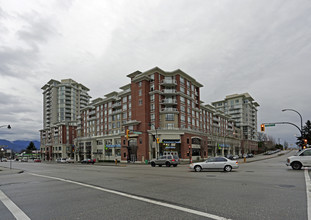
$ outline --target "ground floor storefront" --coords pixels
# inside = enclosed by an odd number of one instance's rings
[[[114,161],[116,160],[123,163],[147,163],[151,160],[163,155],[177,155],[180,159],[181,162],[201,161],[213,156],[241,155],[243,152],[241,141],[235,138],[226,137],[225,139],[220,137],[213,137],[197,132],[189,132],[181,130],[156,130],[145,132],[136,132],[129,136],[121,135],[114,135],[94,137],[76,138],[74,146],[74,161],[81,161],[85,159],[94,159],[99,162]]]

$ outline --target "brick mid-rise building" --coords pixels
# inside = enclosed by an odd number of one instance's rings
[[[111,92],[104,97],[95,99],[87,106],[81,109],[81,113],[78,124],[77,138],[75,140],[75,157],[77,161],[88,158],[94,158],[100,161],[114,160],[116,159],[123,162],[130,161],[143,162],[164,154],[176,154],[183,160],[198,160],[213,155],[241,154],[241,130],[236,126],[232,117],[210,105],[204,104],[200,99],[200,89],[203,85],[181,70],[168,72],[157,67],[144,72],[137,71],[128,75],[130,83],[120,88],[120,92]]]

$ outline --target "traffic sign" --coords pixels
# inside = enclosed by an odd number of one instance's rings
[[[134,134],[142,134],[142,132],[137,131],[133,131]]]
[[[275,124],[265,124],[265,127],[270,127],[275,126]]]

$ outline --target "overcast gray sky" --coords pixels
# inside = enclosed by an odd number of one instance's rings
[[[176,0],[151,1],[141,0],[52,0],[48,1],[34,0],[0,0],[0,125],[11,124],[12,130],[0,128],[0,139],[17,140],[39,140],[39,131],[42,127],[42,94],[41,87],[51,79],[61,80],[67,78],[71,78],[88,87],[93,98],[101,97],[130,82],[126,75],[137,70],[145,71],[157,66],[166,71],[181,69],[205,86],[201,90],[201,98],[206,104],[223,99],[230,94],[248,92],[260,105],[258,113],[258,129],[261,122],[287,121],[300,125],[299,115],[294,112],[280,112],[285,108],[295,109],[302,114],[304,122],[311,119],[310,85],[311,77],[311,0],[255,0],[251,1],[231,0],[194,0],[190,1]],[[295,135],[300,133],[295,127],[287,125],[280,125],[266,129],[266,133],[282,143],[287,140],[290,144],[295,142]]]

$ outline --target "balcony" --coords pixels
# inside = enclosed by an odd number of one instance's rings
[[[160,112],[163,113],[178,113],[178,109],[176,108],[162,108]]]
[[[161,104],[177,104],[177,100],[175,99],[162,99]]]
[[[160,84],[163,85],[177,85],[177,84],[176,80],[165,79],[163,80],[162,80]]]
[[[115,103],[112,105],[112,109],[113,108],[121,107],[122,106],[121,102],[117,102],[119,103]]]
[[[88,116],[92,115],[96,115],[96,111],[94,110],[87,113]]]
[[[220,121],[219,117],[213,117],[213,121],[219,122]]]
[[[162,93],[167,94],[175,94],[176,92],[176,90],[174,89],[164,89],[163,88]]]
[[[119,110],[112,111],[111,115],[118,114],[118,113],[122,113],[122,109],[117,109]]]

